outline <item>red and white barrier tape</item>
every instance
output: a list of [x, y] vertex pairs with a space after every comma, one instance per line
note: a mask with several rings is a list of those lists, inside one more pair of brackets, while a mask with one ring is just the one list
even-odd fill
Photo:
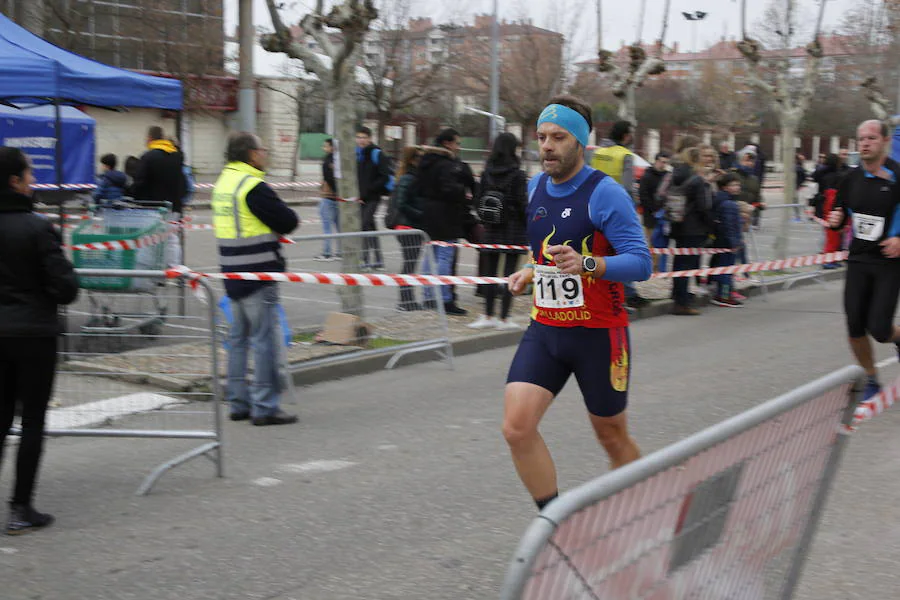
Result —
[[169, 237], [170, 233], [164, 234], [156, 234], [145, 236], [132, 240], [122, 240], [86, 243], [73, 245], [69, 247], [73, 250], [132, 250], [156, 245], [164, 242]]
[[[88, 220], [96, 218], [90, 215], [83, 215], [65, 214], [65, 221], [77, 221]], [[59, 220], [59, 215], [55, 213], [37, 212], [36, 214], [52, 220]]]
[[872, 398], [862, 403], [856, 408], [853, 421], [854, 426], [872, 418], [877, 415], [882, 413], [894, 404], [900, 396], [900, 377], [891, 386], [883, 387], [881, 392]]
[[[730, 253], [734, 251], [730, 249], [708, 248], [650, 248], [651, 254], [666, 255], [709, 255]], [[531, 249], [530, 246], [522, 245], [494, 244], [486, 244], [463, 242], [454, 243], [442, 241], [432, 241], [431, 245], [450, 247], [460, 247], [481, 249], [504, 250], [518, 250], [527, 251]]]
[[840, 262], [847, 259], [848, 253], [844, 251], [833, 253], [796, 257], [780, 260], [744, 264], [738, 265], [670, 272], [662, 272], [654, 273], [650, 278], [672, 278], [717, 275], [760, 271], [779, 270], [785, 268], [801, 267]]
[[193, 271], [183, 266], [177, 266], [166, 271], [167, 277], [174, 278], [185, 276], [192, 279], [206, 278], [228, 280], [286, 282], [352, 286], [385, 286], [390, 287], [456, 284], [481, 284], [490, 283], [505, 284], [507, 279], [500, 277], [440, 276], [436, 275], [370, 274], [320, 273], [294, 272], [272, 272], [202, 273]]
[[650, 248], [651, 254], [658, 255], [687, 256], [686, 255], [694, 256], [697, 255], [710, 255], [731, 253], [735, 252], [731, 249], [723, 248]]
[[[271, 188], [276, 190], [301, 189], [321, 189], [321, 182], [311, 181], [298, 181], [296, 182], [273, 182], [268, 184]], [[55, 184], [34, 184], [30, 187], [35, 190], [56, 190], [60, 189], [67, 190], [92, 190], [97, 188], [96, 184], [63, 184], [59, 186]], [[214, 188], [215, 183], [195, 183], [195, 190], [209, 190]]]
[[484, 244], [464, 242], [431, 241], [430, 244], [432, 245], [444, 247], [460, 247], [482, 249], [507, 250], [530, 250], [530, 246], [520, 245], [494, 244]]
[[[257, 272], [205, 273], [195, 272], [184, 266], [178, 266], [166, 272], [170, 278], [184, 277], [230, 280], [288, 282], [339, 285], [384, 286], [410, 286], [484, 284], [506, 284], [508, 279], [500, 277], [382, 274], [362, 274], [299, 272]], [[652, 274], [654, 278], [691, 277], [699, 275], [712, 275], [814, 265], [845, 260], [848, 253], [842, 252], [816, 256], [798, 257], [782, 260], [714, 268]]]

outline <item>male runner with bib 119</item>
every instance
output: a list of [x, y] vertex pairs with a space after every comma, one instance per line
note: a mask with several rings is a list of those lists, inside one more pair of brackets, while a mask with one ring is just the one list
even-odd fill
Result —
[[509, 277], [510, 292], [520, 295], [528, 284], [533, 283], [534, 299], [531, 322], [522, 339], [509, 371], [505, 392], [503, 432], [519, 476], [540, 509], [558, 496], [556, 471], [548, 449], [538, 430], [540, 420], [571, 374], [575, 375], [597, 437], [609, 456], [612, 469], [639, 458], [640, 451], [627, 432], [626, 409], [631, 356], [622, 282], [646, 280], [651, 276], [651, 257], [630, 194], [610, 176], [584, 165], [584, 153], [592, 123], [590, 107], [572, 97], [562, 96], [552, 99], [538, 118], [537, 133], [544, 172], [530, 180], [526, 227], [532, 254], [531, 263]]
[[892, 134], [886, 124], [876, 120], [862, 122], [857, 131], [861, 166], [850, 171], [839, 185], [834, 208], [828, 218], [832, 229], [840, 230], [851, 220], [853, 237], [850, 246], [845, 284], [844, 303], [851, 349], [868, 376], [863, 398], [869, 399], [880, 392], [872, 346], [867, 333], [881, 343], [895, 342], [900, 353], [900, 329], [894, 325], [894, 316], [900, 292], [900, 187], [900, 165], [887, 156]]

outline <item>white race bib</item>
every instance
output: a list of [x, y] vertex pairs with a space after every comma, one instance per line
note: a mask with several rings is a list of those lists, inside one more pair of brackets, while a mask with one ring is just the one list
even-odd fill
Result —
[[874, 242], [879, 240], [884, 233], [885, 221], [884, 217], [854, 213], [852, 218], [853, 224], [854, 235], [857, 239]]
[[584, 306], [584, 300], [581, 275], [563, 274], [556, 266], [535, 265], [535, 273], [533, 282], [535, 302], [536, 306], [540, 308], [560, 309], [580, 307]]

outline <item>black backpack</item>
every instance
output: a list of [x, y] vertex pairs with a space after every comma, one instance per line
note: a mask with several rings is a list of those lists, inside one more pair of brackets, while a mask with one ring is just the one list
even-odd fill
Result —
[[490, 177], [486, 171], [482, 176], [482, 187], [489, 188], [480, 195], [477, 210], [477, 214], [482, 223], [493, 225], [502, 225], [506, 219], [506, 197], [505, 190], [509, 187], [510, 181], [505, 182], [505, 185], [500, 188], [495, 187], [493, 183], [489, 182]]

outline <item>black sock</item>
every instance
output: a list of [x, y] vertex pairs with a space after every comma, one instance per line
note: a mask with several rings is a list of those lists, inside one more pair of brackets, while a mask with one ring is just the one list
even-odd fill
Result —
[[540, 499], [535, 499], [535, 502], [539, 510], [540, 511], [552, 501], [558, 497], [558, 492], [554, 492], [553, 494], [544, 498]]

